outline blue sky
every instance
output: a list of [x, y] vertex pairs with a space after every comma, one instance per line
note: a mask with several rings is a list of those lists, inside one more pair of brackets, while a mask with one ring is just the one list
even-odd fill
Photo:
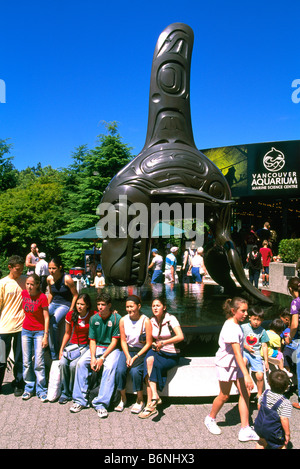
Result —
[[72, 163], [72, 152], [82, 143], [94, 148], [98, 135], [105, 132], [102, 121], [117, 121], [123, 142], [133, 147], [132, 154], [138, 154], [144, 146], [147, 128], [150, 75], [154, 49], [159, 35], [165, 27], [174, 22], [186, 22], [193, 30], [195, 35], [191, 71], [191, 109], [194, 137], [197, 147], [201, 149], [213, 147], [270, 141], [300, 139], [300, 104], [292, 102], [292, 82], [300, 78], [298, 6], [296, 2], [255, 1], [250, 2], [193, 0], [179, 1], [114, 1], [86, 0], [9, 1], [1, 4], [0, 59], [0, 78], [5, 84], [5, 103], [0, 103], [0, 139], [8, 139], [13, 145], [14, 164], [19, 170], [40, 163], [44, 166], [50, 164], [53, 168], [65, 167]]

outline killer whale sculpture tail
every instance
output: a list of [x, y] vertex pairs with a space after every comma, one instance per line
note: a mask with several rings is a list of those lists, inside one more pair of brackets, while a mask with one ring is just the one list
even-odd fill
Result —
[[[235, 285], [230, 276], [230, 267], [239, 283], [251, 295], [262, 302], [271, 303], [270, 299], [266, 297], [251, 284], [245, 275], [239, 256], [230, 235], [230, 208], [232, 203], [230, 187], [220, 170], [202, 153], [196, 148], [192, 129], [190, 107], [190, 67], [194, 36], [191, 27], [181, 23], [174, 23], [166, 28], [159, 37], [154, 52], [150, 83], [148, 127], [145, 144], [141, 152], [115, 176], [105, 190], [100, 206], [107, 204], [114, 208], [107, 216], [100, 218], [101, 231], [105, 233], [104, 224], [117, 226], [117, 232], [110, 233], [109, 227], [102, 248], [102, 260], [104, 272], [107, 281], [116, 285], [142, 285], [145, 281], [150, 253], [154, 206], [164, 202], [183, 204], [189, 202], [194, 207], [198, 204], [204, 204], [204, 216], [212, 231], [217, 245], [205, 253], [205, 261], [207, 269], [212, 278], [225, 287], [232, 289]], [[139, 224], [139, 230], [134, 229], [134, 237], [127, 231], [134, 219], [137, 206], [142, 207], [143, 217]], [[224, 271], [223, 276], [220, 271], [222, 263]]]

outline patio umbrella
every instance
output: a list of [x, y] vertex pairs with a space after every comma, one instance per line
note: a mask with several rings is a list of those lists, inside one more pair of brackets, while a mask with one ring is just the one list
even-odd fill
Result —
[[[58, 239], [67, 240], [72, 240], [95, 239], [101, 239], [102, 237], [101, 229], [95, 226], [90, 228], [76, 232], [71, 233], [58, 237]], [[157, 224], [154, 228], [152, 235], [154, 237], [165, 237], [184, 234], [184, 230], [181, 229], [167, 223], [162, 222]]]

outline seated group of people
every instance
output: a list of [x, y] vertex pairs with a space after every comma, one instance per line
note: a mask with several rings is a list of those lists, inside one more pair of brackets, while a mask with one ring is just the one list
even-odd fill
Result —
[[[180, 351], [176, 349], [176, 344], [184, 339], [180, 325], [176, 317], [166, 312], [166, 304], [162, 298], [154, 299], [152, 303], [153, 317], [150, 319], [141, 312], [141, 301], [135, 294], [126, 299], [126, 310], [127, 314], [123, 317], [112, 309], [112, 298], [108, 293], [102, 292], [97, 297], [97, 311], [93, 310], [90, 296], [85, 293], [78, 295], [74, 303], [73, 311], [68, 311], [65, 317], [65, 331], [58, 355], [61, 380], [61, 394], [58, 401], [61, 405], [73, 400], [70, 412], [76, 413], [89, 406], [90, 378], [93, 373], [102, 373], [98, 394], [91, 403], [100, 418], [108, 417], [108, 409], [116, 387], [120, 394], [120, 400], [115, 410], [121, 412], [126, 406], [126, 388], [127, 372], [131, 374], [133, 391], [137, 395], [137, 399], [130, 411], [146, 419], [157, 412], [157, 405], [161, 403], [158, 392], [162, 390], [165, 384], [168, 370], [177, 365]], [[43, 402], [47, 401], [47, 389], [45, 377], [44, 351], [47, 344], [47, 337], [49, 325], [46, 308], [47, 304], [45, 295], [39, 292], [39, 280], [33, 273], [26, 281], [26, 289], [23, 293], [23, 298], [40, 299], [40, 323], [46, 327], [40, 334], [41, 340], [39, 348], [35, 345], [35, 353], [39, 358], [39, 368], [34, 367], [27, 351], [23, 376], [25, 382], [24, 401], [34, 396], [34, 389]], [[143, 390], [144, 382], [147, 387], [147, 403], [144, 405]], [[29, 309], [25, 306], [25, 328]], [[23, 324], [23, 335], [27, 334]]]
[[[139, 418], [147, 418], [157, 412], [156, 406], [161, 402], [158, 393], [165, 385], [168, 370], [177, 365], [179, 358], [179, 352], [174, 345], [183, 340], [183, 333], [176, 317], [167, 313], [165, 304], [163, 299], [155, 299], [152, 303], [153, 317], [150, 319], [141, 312], [141, 300], [133, 294], [126, 299], [126, 315], [122, 318], [117, 312], [112, 310], [112, 299], [108, 293], [100, 293], [97, 298], [97, 311], [93, 312], [91, 308], [90, 297], [86, 294], [79, 295], [73, 312], [66, 315], [66, 331], [62, 343], [60, 353], [60, 362], [62, 381], [62, 393], [59, 399], [59, 403], [63, 404], [69, 401], [74, 401], [69, 411], [76, 413], [89, 406], [89, 378], [92, 372], [102, 372], [98, 394], [92, 401], [92, 405], [100, 418], [107, 417], [111, 399], [116, 387], [120, 394], [120, 401], [114, 410], [122, 412], [126, 405], [126, 387], [127, 373], [130, 373], [132, 380], [132, 390], [137, 396], [136, 402], [131, 409], [132, 413], [139, 414]], [[73, 359], [67, 355], [67, 348], [77, 345], [80, 350], [80, 355]], [[145, 381], [147, 386], [147, 406], [143, 400], [143, 385]]]

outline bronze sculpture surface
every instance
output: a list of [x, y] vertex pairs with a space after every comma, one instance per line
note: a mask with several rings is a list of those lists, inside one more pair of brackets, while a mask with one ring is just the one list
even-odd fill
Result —
[[[166, 28], [160, 35], [155, 48], [152, 66], [150, 86], [148, 126], [145, 144], [141, 152], [114, 177], [106, 189], [99, 207], [109, 204], [115, 209], [111, 221], [118, 224], [117, 233], [110, 234], [103, 240], [102, 253], [102, 263], [107, 281], [116, 285], [142, 285], [146, 277], [151, 245], [151, 235], [153, 227], [151, 213], [160, 202], [170, 203], [192, 204], [194, 215], [196, 204], [203, 204], [205, 221], [210, 227], [216, 242], [215, 246], [205, 251], [205, 265], [211, 277], [219, 284], [233, 291], [236, 287], [230, 276], [230, 267], [243, 288], [257, 299], [266, 302], [271, 302], [248, 281], [230, 233], [230, 214], [232, 201], [230, 187], [220, 170], [203, 154], [196, 147], [193, 135], [190, 110], [190, 69], [194, 35], [190, 27], [181, 23], [174, 23]], [[145, 224], [146, 236], [129, 236], [126, 229], [134, 217], [129, 208], [141, 203], [148, 215]], [[103, 211], [100, 211], [101, 230], [104, 231]], [[105, 222], [109, 224], [109, 216]]]

